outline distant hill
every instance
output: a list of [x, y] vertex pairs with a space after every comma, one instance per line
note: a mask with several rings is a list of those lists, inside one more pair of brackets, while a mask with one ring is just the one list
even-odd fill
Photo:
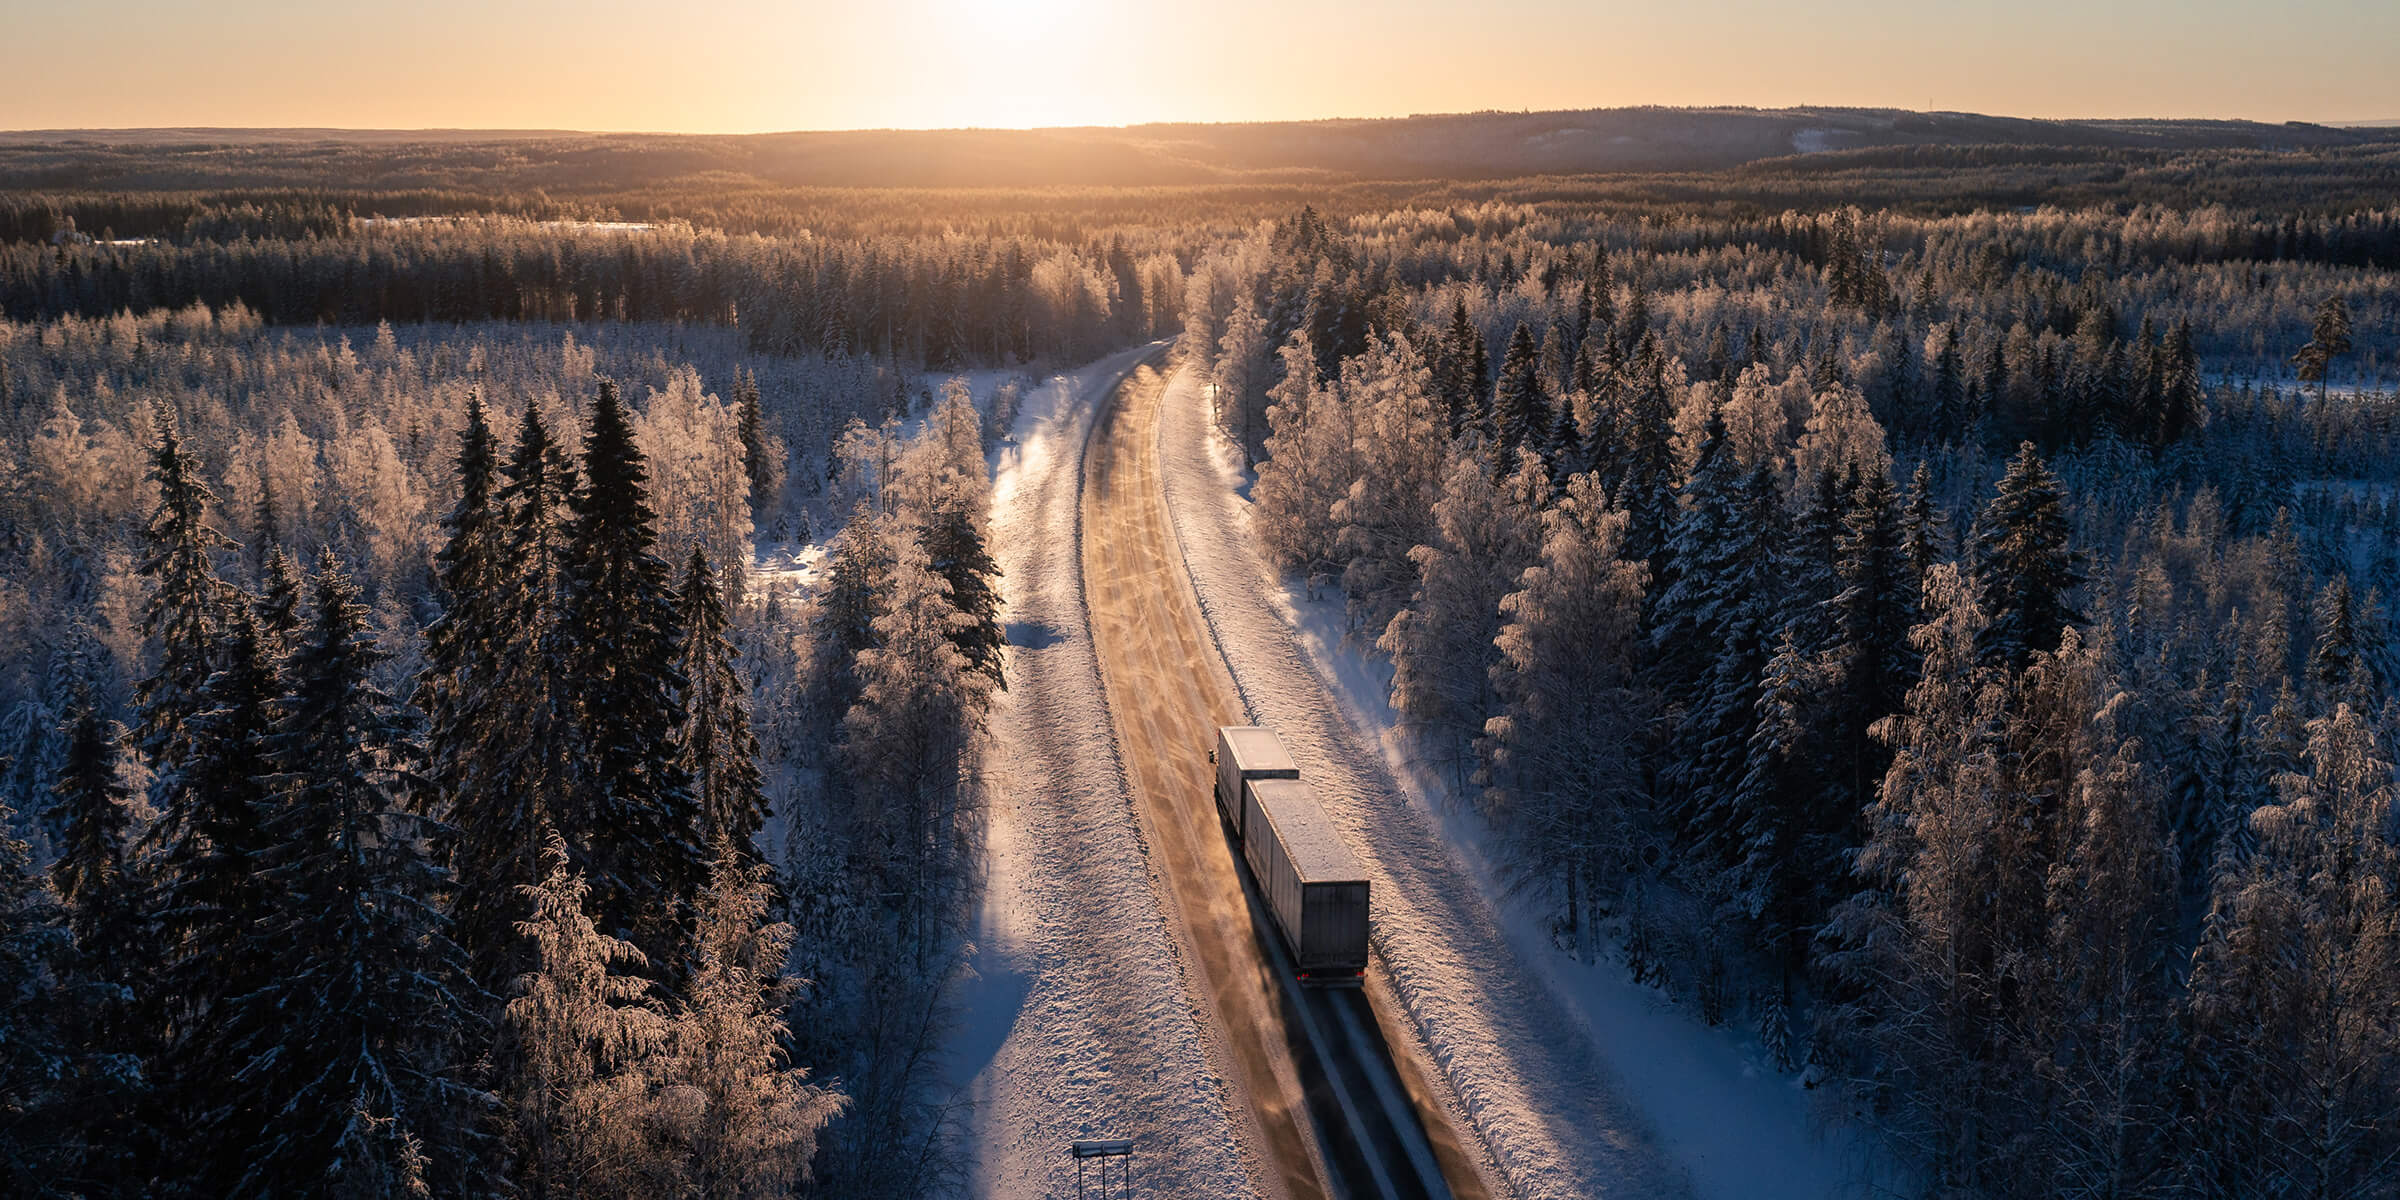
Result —
[[1626, 108], [1536, 113], [1489, 112], [1382, 119], [995, 130], [801, 132], [735, 136], [450, 130], [407, 131], [166, 129], [0, 132], [0, 186], [121, 190], [335, 186], [392, 189], [501, 185], [562, 190], [716, 179], [728, 186], [1110, 186], [1404, 179], [1481, 179], [1543, 174], [1707, 170], [1836, 151], [2002, 145], [2086, 151], [2227, 149], [2316, 150], [2400, 141], [2400, 129], [2207, 120], [2044, 120], [1888, 109]]

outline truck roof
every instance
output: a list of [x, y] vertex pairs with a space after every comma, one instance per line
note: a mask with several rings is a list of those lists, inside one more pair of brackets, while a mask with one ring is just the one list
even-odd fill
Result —
[[1221, 727], [1222, 737], [1233, 755], [1235, 768], [1245, 774], [1253, 772], [1297, 772], [1297, 766], [1278, 736], [1270, 729], [1260, 726]]
[[1299, 878], [1306, 883], [1362, 881], [1367, 877], [1360, 863], [1324, 813], [1308, 783], [1292, 779], [1269, 779], [1250, 782], [1259, 804], [1283, 844]]

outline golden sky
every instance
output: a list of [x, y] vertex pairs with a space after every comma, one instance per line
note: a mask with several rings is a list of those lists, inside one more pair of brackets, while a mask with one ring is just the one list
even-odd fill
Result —
[[2400, 0], [2035, 0], [1908, 3], [1892, 0], [1491, 0], [1442, 4], [1224, 0], [1163, 4], [1100, 0], [859, 0], [838, 4], [760, 0], [421, 0], [0, 0], [0, 128], [250, 126], [557, 128], [702, 132], [1221, 121], [1649, 104], [1850, 105], [1961, 110], [2025, 116], [2209, 116], [2330, 121], [2400, 118]]

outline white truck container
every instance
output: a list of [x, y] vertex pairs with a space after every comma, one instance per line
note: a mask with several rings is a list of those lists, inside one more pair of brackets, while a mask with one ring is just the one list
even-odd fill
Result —
[[1293, 957], [1298, 981], [1305, 986], [1361, 986], [1368, 956], [1369, 883], [1357, 859], [1324, 815], [1308, 784], [1292, 777], [1244, 780], [1241, 842], [1244, 856]]
[[1245, 781], [1265, 779], [1298, 779], [1298, 767], [1273, 730], [1257, 726], [1220, 727], [1214, 759], [1216, 767], [1215, 797], [1219, 811], [1239, 839], [1243, 828], [1243, 785]]

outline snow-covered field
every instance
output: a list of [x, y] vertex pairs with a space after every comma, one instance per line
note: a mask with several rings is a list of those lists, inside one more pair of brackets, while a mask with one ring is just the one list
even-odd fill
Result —
[[1170, 386], [1160, 437], [1169, 506], [1201, 604], [1254, 718], [1281, 731], [1375, 879], [1375, 946], [1429, 1051], [1514, 1188], [1524, 1197], [1695, 1194], [1707, 1198], [1822, 1197], [1855, 1194], [1863, 1174], [1840, 1138], [1819, 1138], [1812, 1127], [1808, 1092], [1764, 1066], [1756, 1046], [1725, 1031], [1707, 1029], [1651, 988], [1634, 986], [1614, 963], [1582, 964], [1551, 948], [1537, 918], [1508, 903], [1478, 849], [1482, 831], [1453, 805], [1432, 803], [1439, 785], [1409, 770], [1391, 736], [1395, 716], [1384, 702], [1386, 667], [1340, 645], [1340, 599], [1306, 601], [1267, 565], [1251, 532], [1239, 459], [1213, 431], [1195, 378], [1181, 371]]
[[1077, 522], [1083, 454], [1095, 406], [1122, 371], [1147, 351], [1138, 349], [1044, 381], [1026, 397], [1011, 439], [996, 449], [992, 543], [1005, 575], [1009, 690], [999, 696], [993, 713], [987, 887], [975, 933], [974, 978], [961, 993], [965, 1022], [951, 1045], [954, 1076], [972, 1106], [965, 1130], [973, 1195], [1011, 1198], [1072, 1195], [1075, 1175], [1067, 1144], [1080, 1138], [1137, 1138], [1136, 1183], [1145, 1196], [1243, 1196], [1251, 1189], [1220, 1076], [1208, 1060], [1206, 1033], [1184, 996], [1170, 930], [1149, 881], [1145, 855], [1117, 756], [1081, 594]]

